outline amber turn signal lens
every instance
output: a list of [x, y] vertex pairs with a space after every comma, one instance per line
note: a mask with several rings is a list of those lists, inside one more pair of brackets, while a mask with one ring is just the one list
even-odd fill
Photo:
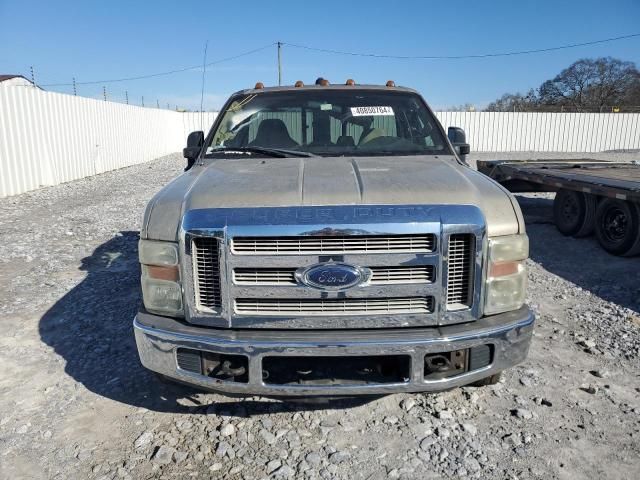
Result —
[[519, 272], [519, 266], [521, 262], [517, 261], [513, 262], [490, 263], [489, 276], [492, 277], [500, 277], [515, 274]]
[[169, 267], [145, 265], [148, 277], [160, 280], [175, 281], [179, 281], [179, 272], [177, 266]]

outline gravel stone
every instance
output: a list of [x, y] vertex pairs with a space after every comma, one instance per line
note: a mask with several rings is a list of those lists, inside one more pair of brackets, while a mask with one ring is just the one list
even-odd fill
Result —
[[283, 465], [273, 473], [273, 476], [277, 478], [290, 478], [294, 477], [295, 473], [294, 469], [287, 465]]
[[310, 465], [315, 467], [319, 465], [321, 465], [320, 464], [322, 460], [321, 456], [319, 454], [315, 452], [309, 452], [305, 457], [306, 462]]
[[134, 443], [134, 448], [137, 449], [141, 449], [146, 447], [150, 444], [153, 439], [154, 434], [150, 431], [146, 431], [137, 438]]
[[235, 426], [232, 424], [228, 423], [221, 428], [220, 432], [221, 436], [226, 437], [228, 437], [234, 434], [236, 430]]
[[163, 445], [158, 448], [154, 455], [152, 459], [155, 463], [165, 465], [171, 463], [175, 452], [175, 449], [171, 447]]
[[520, 408], [518, 408], [514, 410], [513, 409], [512, 414], [515, 416], [522, 419], [531, 419], [533, 416], [532, 412], [526, 409]]
[[263, 429], [259, 433], [260, 437], [269, 445], [271, 445], [275, 444], [277, 440], [275, 435], [268, 431]]

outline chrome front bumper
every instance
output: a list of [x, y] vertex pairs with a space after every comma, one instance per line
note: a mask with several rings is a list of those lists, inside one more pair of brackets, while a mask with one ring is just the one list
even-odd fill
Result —
[[[440, 391], [468, 384], [499, 372], [520, 363], [526, 358], [531, 340], [535, 316], [526, 306], [516, 311], [483, 318], [472, 323], [427, 328], [333, 331], [247, 330], [214, 329], [188, 325], [172, 319], [140, 312], [133, 323], [139, 355], [143, 366], [164, 376], [209, 390], [235, 394], [281, 396], [384, 394], [399, 392]], [[370, 356], [375, 355], [406, 355], [411, 357], [410, 381], [400, 383], [331, 385], [275, 385], [262, 382], [262, 359], [266, 356]], [[180, 369], [177, 365], [176, 348], [186, 348], [230, 355], [248, 356], [249, 378], [248, 383], [226, 382]], [[424, 358], [425, 354], [465, 349], [484, 344], [493, 346], [493, 359], [489, 365], [457, 376], [438, 380], [424, 380]]]

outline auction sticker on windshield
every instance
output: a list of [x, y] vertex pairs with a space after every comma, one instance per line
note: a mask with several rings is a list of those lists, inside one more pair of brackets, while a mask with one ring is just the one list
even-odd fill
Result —
[[350, 108], [352, 116], [374, 116], [389, 115], [393, 116], [394, 114], [392, 107], [388, 106], [362, 106], [358, 107], [352, 107]]

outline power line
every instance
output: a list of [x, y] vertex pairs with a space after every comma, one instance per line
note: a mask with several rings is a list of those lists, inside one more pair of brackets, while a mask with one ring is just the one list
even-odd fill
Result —
[[423, 59], [446, 60], [466, 59], [496, 57], [513, 56], [554, 51], [617, 41], [636, 37], [640, 37], [640, 33], [636, 33], [627, 35], [592, 41], [545, 48], [528, 50], [481, 54], [463, 55], [422, 55], [416, 56], [392, 55], [344, 51], [313, 47], [305, 45], [288, 43], [282, 43], [282, 45], [301, 49], [326, 53], [352, 56], [396, 59]]
[[[174, 74], [197, 69], [203, 68], [203, 64], [188, 67], [162, 72], [138, 76], [105, 80], [99, 80], [83, 82], [75, 82], [75, 85], [87, 85], [104, 84], [121, 82], [144, 79]], [[241, 53], [233, 56], [227, 57], [204, 64], [205, 68], [210, 66], [229, 61], [261, 51], [276, 45], [276, 43], [274, 42], [267, 45], [247, 51]], [[70, 83], [57, 83], [55, 84], [38, 85], [42, 87], [53, 87], [70, 86], [74, 84]]]

